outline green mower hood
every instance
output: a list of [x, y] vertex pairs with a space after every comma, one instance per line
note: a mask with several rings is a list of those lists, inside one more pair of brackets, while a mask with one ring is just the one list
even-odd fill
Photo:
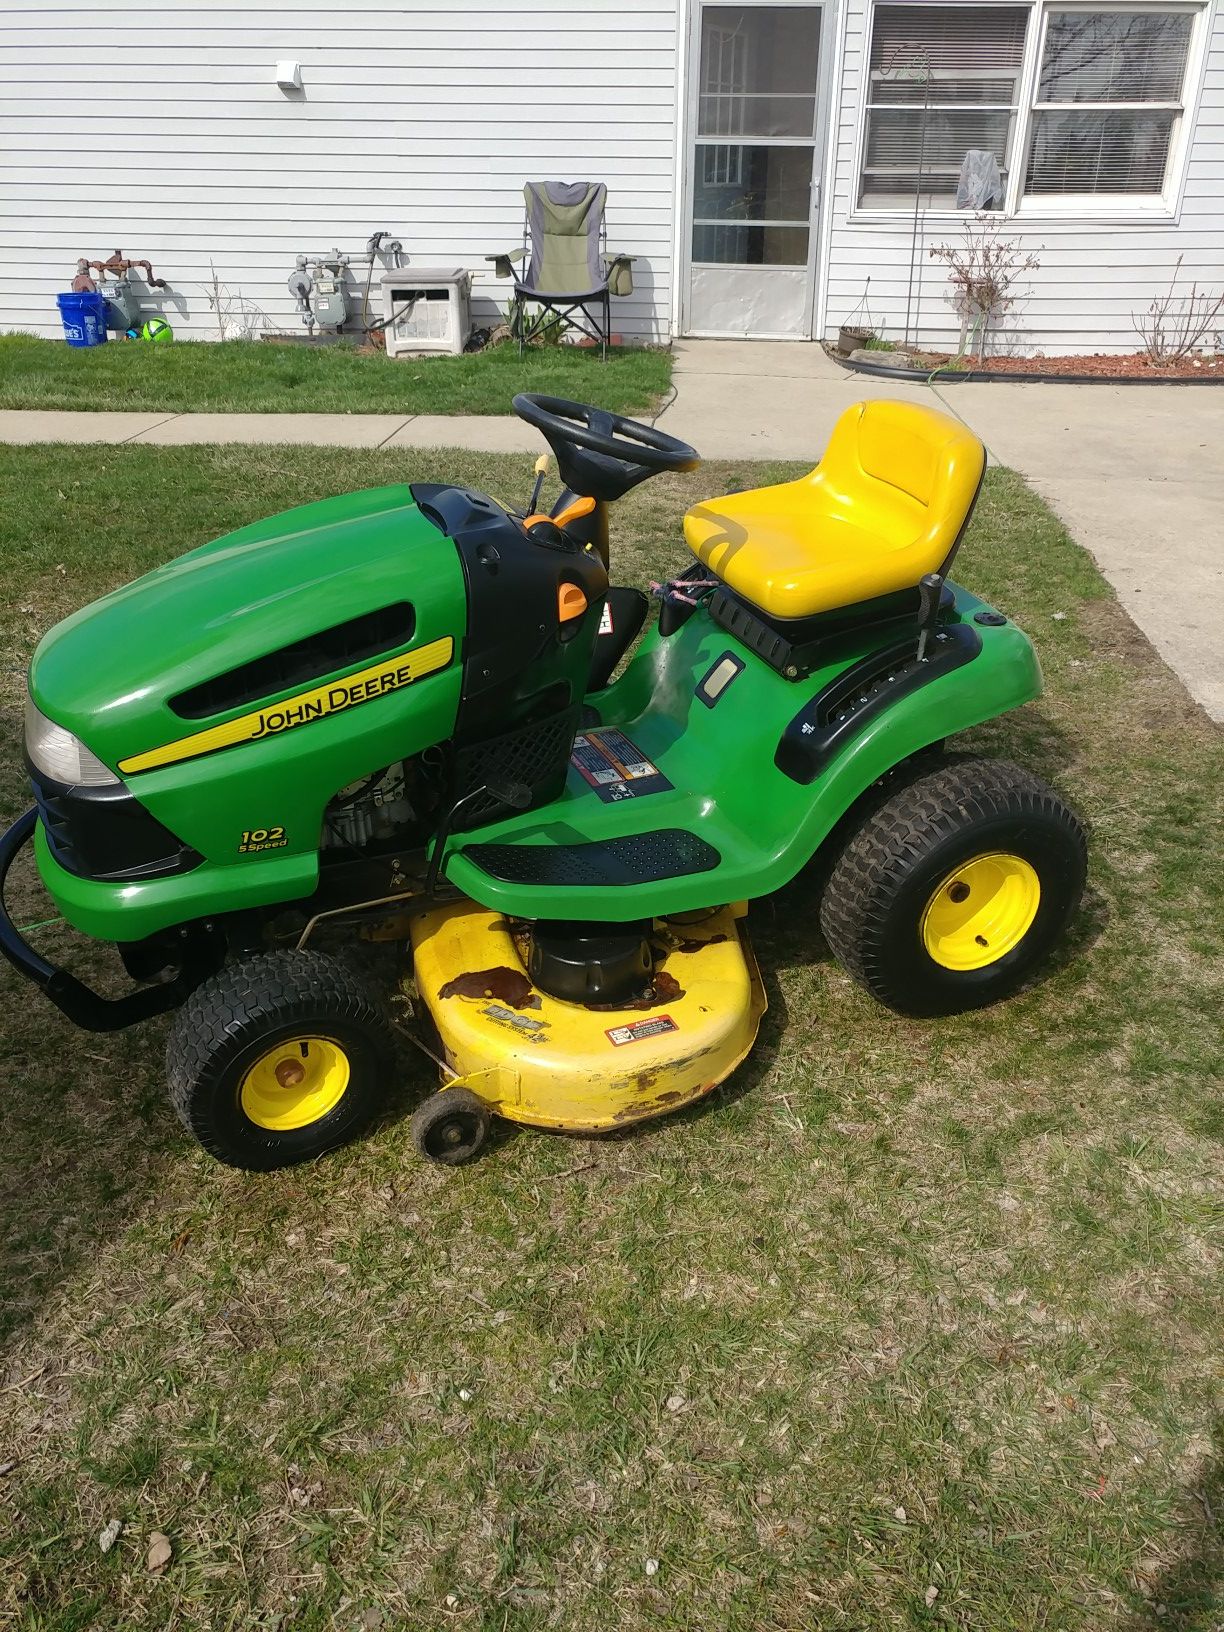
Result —
[[212, 541], [97, 601], [50, 629], [35, 652], [30, 671], [30, 694], [44, 714], [76, 735], [113, 770], [219, 720], [233, 719], [256, 700], [286, 696], [382, 657], [449, 637], [459, 646], [465, 630], [463, 574], [452, 542], [422, 515], [405, 484], [336, 497], [282, 513]]

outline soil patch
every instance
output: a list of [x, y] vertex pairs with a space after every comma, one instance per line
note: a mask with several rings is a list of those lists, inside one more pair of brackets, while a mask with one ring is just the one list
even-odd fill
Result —
[[[1154, 365], [1142, 354], [1117, 355], [1081, 354], [1070, 356], [1047, 357], [1040, 355], [1028, 357], [993, 356], [983, 359], [972, 356], [962, 359], [964, 367], [982, 372], [1052, 374], [1101, 378], [1149, 379], [1185, 379], [1216, 376], [1224, 378], [1224, 353]], [[934, 358], [936, 366], [950, 364], [952, 357], [943, 356]]]

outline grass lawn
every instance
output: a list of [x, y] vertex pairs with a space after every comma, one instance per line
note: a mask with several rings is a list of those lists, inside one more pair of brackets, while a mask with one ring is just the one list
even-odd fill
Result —
[[[700, 1109], [599, 1141], [511, 1131], [472, 1168], [428, 1169], [412, 1155], [405, 1114], [428, 1080], [410, 1059], [386, 1121], [364, 1142], [314, 1167], [257, 1179], [213, 1165], [184, 1136], [163, 1099], [160, 1021], [114, 1037], [76, 1033], [5, 968], [0, 974], [0, 1243], [0, 1624], [31, 1632], [234, 1628], [615, 1632], [664, 1627], [704, 1632], [1220, 1628], [1224, 1614], [1224, 1160], [1221, 1155], [1219, 738], [1046, 508], [1009, 472], [993, 471], [959, 562], [962, 576], [1017, 616], [1040, 644], [1046, 698], [972, 735], [973, 746], [1026, 762], [1070, 797], [1091, 823], [1090, 889], [1071, 941], [1046, 982], [997, 1010], [940, 1022], [903, 1021], [877, 1006], [830, 961], [815, 930], [816, 884], [806, 876], [750, 915], [772, 1005], [755, 1055]], [[530, 483], [529, 458], [279, 449], [0, 448], [7, 664], [0, 707], [6, 815], [23, 806], [18, 744], [23, 668], [41, 630], [106, 587], [226, 529], [295, 502], [386, 480], [460, 478], [521, 498]], [[613, 545], [622, 575], [640, 581], [680, 562], [678, 518], [695, 497], [791, 471], [736, 463], [651, 481], [621, 504]], [[22, 877], [12, 892], [24, 921], [46, 918], [48, 904]], [[174, 1558], [162, 1575], [145, 1569], [152, 1532], [170, 1537]], [[73, 938], [54, 924], [36, 934], [51, 955], [66, 955]], [[110, 1519], [125, 1527], [106, 1554], [96, 1539]]]
[[430, 414], [508, 414], [514, 393], [529, 390], [578, 400], [632, 415], [653, 409], [670, 386], [671, 356], [665, 349], [613, 348], [604, 364], [597, 353], [571, 346], [532, 347], [521, 357], [512, 343], [467, 356], [396, 359], [346, 346], [313, 349], [261, 342], [151, 344], [113, 340], [98, 348], [74, 349], [60, 342], [21, 335], [0, 335], [0, 409], [53, 409], [189, 412], [250, 412]]

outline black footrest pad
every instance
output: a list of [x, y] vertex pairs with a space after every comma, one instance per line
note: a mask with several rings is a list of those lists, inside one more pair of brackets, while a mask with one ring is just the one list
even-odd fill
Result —
[[462, 852], [489, 876], [510, 883], [568, 886], [617, 886], [646, 883], [713, 870], [722, 860], [718, 851], [700, 837], [682, 829], [667, 829], [600, 842], [562, 845], [494, 844], [468, 845]]

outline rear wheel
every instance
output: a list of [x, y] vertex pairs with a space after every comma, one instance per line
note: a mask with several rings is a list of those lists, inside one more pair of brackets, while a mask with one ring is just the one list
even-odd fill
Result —
[[901, 1013], [933, 1016], [978, 1007], [1004, 997], [1024, 983], [1061, 937], [1083, 891], [1087, 846], [1081, 822], [1050, 788], [1028, 772], [1005, 762], [962, 758], [946, 762], [891, 794], [851, 837], [831, 873], [821, 905], [821, 926], [829, 945], [848, 971], [883, 1003]]
[[394, 1066], [394, 1038], [387, 1018], [356, 976], [332, 957], [310, 951], [284, 950], [249, 958], [228, 967], [197, 989], [180, 1009], [166, 1046], [171, 1100], [181, 1120], [207, 1151], [228, 1165], [263, 1172], [309, 1160], [349, 1140], [364, 1129], [378, 1109]]

